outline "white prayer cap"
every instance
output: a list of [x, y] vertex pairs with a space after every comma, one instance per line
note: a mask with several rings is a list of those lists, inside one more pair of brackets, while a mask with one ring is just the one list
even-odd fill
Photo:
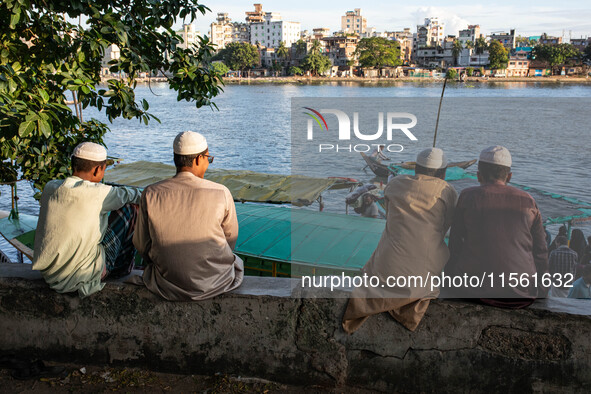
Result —
[[90, 142], [83, 142], [76, 146], [73, 152], [72, 156], [77, 158], [84, 159], [97, 162], [105, 161], [107, 158], [107, 153], [106, 149], [102, 146], [98, 144]]
[[175, 137], [173, 145], [173, 149], [174, 153], [181, 155], [191, 155], [203, 152], [208, 148], [207, 142], [204, 136], [199, 133], [191, 131], [185, 131], [180, 133]]
[[443, 151], [439, 148], [429, 148], [422, 151], [417, 155], [416, 163], [424, 168], [437, 169], [447, 168], [447, 160], [445, 155]]
[[480, 154], [479, 161], [499, 165], [509, 167], [511, 167], [512, 163], [511, 155], [508, 149], [502, 146], [497, 145], [495, 146], [491, 146], [483, 150]]

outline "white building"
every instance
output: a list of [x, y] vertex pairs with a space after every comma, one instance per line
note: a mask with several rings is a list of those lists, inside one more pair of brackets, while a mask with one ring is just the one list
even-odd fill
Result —
[[190, 48], [194, 43], [199, 43], [199, 39], [200, 33], [199, 31], [195, 30], [195, 26], [192, 24], [183, 24], [183, 30], [177, 32], [178, 36], [179, 34], [183, 40], [183, 43], [178, 44], [177, 47], [181, 48], [186, 49]]
[[444, 38], [444, 23], [439, 21], [439, 19], [434, 17], [429, 18], [425, 18], [425, 23], [422, 25], [417, 25], [417, 49], [423, 47], [434, 47], [442, 45]]
[[108, 63], [112, 60], [120, 59], [120, 48], [114, 44], [110, 44], [105, 50], [104, 56], [103, 56], [101, 64], [101, 74], [106, 75], [110, 74], [109, 68], [112, 66]]
[[269, 13], [271, 12], [265, 14], [265, 21], [260, 23], [252, 23], [250, 26], [250, 40], [251, 44], [255, 45], [259, 44], [265, 47], [272, 48], [278, 47], [280, 42], [284, 42], [285, 46], [289, 47], [300, 39], [301, 26], [299, 22], [289, 22], [281, 20], [279, 13]]

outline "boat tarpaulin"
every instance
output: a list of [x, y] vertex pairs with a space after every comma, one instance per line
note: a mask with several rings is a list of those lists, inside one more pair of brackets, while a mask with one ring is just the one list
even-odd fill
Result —
[[[225, 185], [231, 192], [236, 201], [279, 203], [290, 203], [297, 206], [309, 205], [316, 201], [324, 191], [347, 182], [340, 179], [330, 178], [318, 178], [302, 176], [270, 174], [241, 170], [208, 169], [205, 175], [206, 179]], [[176, 170], [174, 166], [161, 163], [156, 163], [144, 161], [140, 161], [132, 163], [117, 165], [105, 173], [105, 183], [139, 187], [143, 188], [158, 181], [169, 178], [175, 175]]]

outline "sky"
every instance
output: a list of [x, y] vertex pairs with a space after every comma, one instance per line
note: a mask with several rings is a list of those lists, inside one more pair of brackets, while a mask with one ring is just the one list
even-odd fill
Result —
[[[408, 2], [410, 1], [336, 0], [270, 0], [261, 2], [264, 12], [279, 12], [285, 21], [301, 22], [302, 30], [311, 30], [317, 27], [326, 27], [333, 31], [340, 30], [340, 18], [346, 11], [361, 8], [363, 16], [367, 17], [367, 26], [376, 28], [377, 32], [401, 30], [406, 27], [410, 27], [412, 32], [416, 32], [416, 25], [423, 23], [425, 17], [439, 17], [445, 24], [445, 35], [456, 35], [469, 24], [479, 24], [483, 33], [487, 34], [498, 31], [508, 31], [515, 27], [517, 35], [536, 36], [545, 33], [555, 36], [564, 36], [565, 39], [591, 36], [591, 2], [575, 0], [561, 1], [538, 0], [534, 2], [522, 0], [481, 2], [461, 0]], [[244, 22], [245, 12], [254, 10], [253, 1], [223, 0], [225, 1], [200, 0], [213, 11], [195, 20], [196, 28], [203, 34], [209, 34], [210, 24], [215, 21], [218, 12], [227, 12], [232, 20]]]

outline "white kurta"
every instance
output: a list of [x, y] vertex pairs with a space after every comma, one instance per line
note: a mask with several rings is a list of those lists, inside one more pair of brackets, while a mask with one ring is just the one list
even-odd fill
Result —
[[200, 300], [210, 298], [236, 288], [243, 282], [243, 261], [232, 253], [238, 234], [238, 225], [234, 202], [230, 191], [224, 186], [198, 177], [188, 172], [181, 172], [174, 177], [146, 187], [142, 197], [133, 243], [148, 265], [144, 271], [143, 280], [148, 289], [168, 300]]
[[431, 291], [430, 287], [410, 285], [399, 287], [390, 287], [386, 285], [388, 277], [397, 277], [402, 276], [406, 278], [419, 276], [425, 279], [429, 276], [439, 275], [449, 258], [449, 252], [444, 240], [445, 235], [450, 226], [458, 194], [453, 187], [441, 179], [424, 175], [402, 175], [394, 178], [389, 182], [384, 192], [386, 201], [387, 219], [386, 226], [376, 249], [362, 270], [369, 275], [378, 276], [385, 287], [374, 289], [361, 289], [353, 293], [343, 319], [343, 326], [347, 332], [353, 332], [372, 314], [388, 311], [398, 320], [410, 329], [414, 329], [426, 311], [429, 299], [438, 297], [438, 288]]

